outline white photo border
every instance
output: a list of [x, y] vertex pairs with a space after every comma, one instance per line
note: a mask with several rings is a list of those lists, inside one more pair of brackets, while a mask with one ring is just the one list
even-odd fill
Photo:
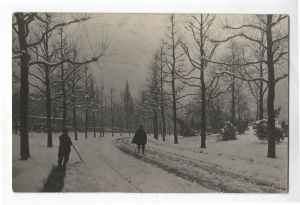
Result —
[[[299, 149], [299, 83], [298, 22], [298, 4], [297, 0], [184, 0], [75, 0], [71, 1], [65, 0], [0, 0], [0, 23], [1, 27], [0, 32], [0, 60], [1, 64], [0, 73], [0, 92], [1, 96], [0, 107], [1, 112], [0, 125], [0, 154], [1, 158], [0, 163], [1, 183], [0, 188], [1, 204], [28, 204], [32, 205], [37, 204], [106, 204], [181, 204], [211, 202], [281, 202], [300, 201], [300, 175], [299, 158], [300, 154]], [[289, 194], [201, 194], [136, 194], [114, 193], [67, 193], [63, 194], [37, 193], [29, 194], [13, 193], [12, 188], [12, 134], [11, 130], [12, 124], [12, 77], [11, 73], [12, 63], [12, 14], [19, 11], [28, 12], [89, 12], [93, 13], [97, 12], [112, 13], [205, 13], [228, 14], [288, 14], [290, 18], [290, 22], [289, 87], [289, 123], [290, 127], [289, 148]]]

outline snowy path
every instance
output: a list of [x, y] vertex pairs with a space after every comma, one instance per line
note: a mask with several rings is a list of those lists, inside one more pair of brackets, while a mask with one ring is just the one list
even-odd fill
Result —
[[135, 150], [127, 140], [128, 139], [123, 139], [117, 143], [119, 148], [126, 153], [130, 154], [150, 163], [154, 164], [164, 169], [174, 173], [179, 176], [189, 179], [218, 192], [237, 193], [244, 192], [248, 193], [267, 192], [280, 192], [285, 191], [285, 188], [281, 187], [275, 183], [272, 183], [257, 179], [251, 176], [242, 175], [237, 173], [231, 172], [225, 169], [219, 165], [204, 161], [195, 159], [174, 153], [153, 148], [148, 146], [147, 151], [147, 155], [141, 157], [135, 154]]
[[73, 141], [75, 145], [85, 161], [84, 163], [80, 162], [74, 150], [71, 155], [69, 165], [65, 178], [63, 192], [195, 192], [199, 193], [204, 192], [212, 192], [212, 191], [197, 184], [176, 176], [151, 164], [142, 161], [125, 154], [115, 147], [112, 137], [108, 136], [103, 138], [93, 138], [85, 139], [81, 138], [77, 141]]

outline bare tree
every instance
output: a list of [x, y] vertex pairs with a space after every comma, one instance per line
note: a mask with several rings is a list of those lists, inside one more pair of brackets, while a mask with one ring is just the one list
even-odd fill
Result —
[[110, 109], [111, 113], [110, 111], [111, 119], [111, 131], [113, 137], [114, 135], [114, 103], [113, 99], [114, 101], [113, 96], [113, 88], [111, 88], [110, 91]]
[[93, 134], [95, 139], [96, 137], [96, 118], [95, 113], [97, 112], [96, 108], [97, 110], [97, 98], [96, 94], [97, 95], [95, 91], [94, 81], [93, 78], [91, 78], [90, 83], [90, 89], [89, 87], [90, 93], [90, 106], [93, 124]]
[[146, 81], [148, 82], [147, 89], [147, 97], [146, 104], [144, 104], [144, 106], [146, 105], [149, 110], [152, 114], [151, 116], [153, 125], [153, 137], [158, 140], [158, 119], [159, 99], [159, 75], [158, 71], [159, 57], [158, 55], [155, 55], [153, 61], [149, 67], [148, 77], [147, 77]]
[[82, 71], [80, 68], [80, 70], [75, 67], [74, 66], [74, 70], [78, 71], [76, 72], [74, 72], [72, 78], [70, 79], [71, 87], [71, 99], [73, 118], [73, 123], [74, 135], [74, 139], [76, 140], [78, 139], [77, 132], [77, 107], [81, 101], [82, 102], [84, 99], [83, 94], [81, 89], [79, 85], [78, 85], [80, 81], [82, 78], [80, 71]]
[[130, 92], [129, 85], [128, 81], [126, 81], [124, 95], [123, 101], [124, 103], [124, 116], [126, 121], [126, 125], [127, 131], [129, 134], [130, 137], [130, 132], [131, 128], [130, 128], [132, 123], [132, 119], [134, 106], [133, 100]]
[[98, 91], [100, 92], [99, 95], [100, 100], [99, 98], [100, 114], [100, 121], [101, 123], [100, 128], [101, 126], [100, 134], [100, 138], [101, 136], [104, 137], [104, 96], [105, 98], [104, 93], [104, 86], [102, 83], [100, 90]]
[[21, 160], [27, 160], [30, 155], [29, 149], [28, 126], [27, 122], [28, 112], [28, 105], [29, 85], [28, 81], [30, 56], [28, 50], [29, 46], [27, 38], [29, 34], [29, 26], [34, 19], [34, 14], [15, 13], [14, 15], [16, 19], [16, 21], [13, 25], [14, 30], [18, 37], [19, 47], [18, 51], [15, 51], [19, 54], [20, 62], [21, 75], [20, 92], [20, 152]]
[[123, 130], [123, 92], [120, 92], [120, 136], [122, 136]]
[[[33, 48], [41, 43], [49, 33], [53, 31], [58, 28], [66, 26], [78, 22], [87, 20], [88, 18], [84, 17], [79, 19], [75, 19], [67, 22], [62, 22], [57, 24], [50, 29], [42, 33], [39, 39], [29, 43], [28, 37], [32, 36], [30, 24], [34, 21], [38, 21], [42, 22], [44, 21], [39, 14], [35, 13], [15, 13], [14, 16], [13, 29], [17, 36], [18, 42], [18, 49], [14, 50], [14, 54], [13, 59], [19, 59], [21, 72], [20, 79], [21, 83], [20, 88], [20, 150], [21, 160], [27, 160], [30, 155], [29, 149], [28, 126], [27, 122], [28, 114], [28, 105], [29, 83], [28, 77], [29, 75], [29, 67], [33, 65], [43, 65], [51, 67], [58, 66], [64, 62], [53, 63], [48, 62], [39, 60], [32, 60], [29, 51], [30, 48]], [[64, 61], [76, 64], [81, 64], [96, 61], [102, 56], [100, 55], [89, 60], [85, 62], [73, 62], [69, 59], [65, 59]]]
[[89, 124], [89, 109], [90, 95], [88, 87], [88, 82], [89, 82], [91, 77], [88, 73], [88, 68], [86, 65], [84, 68], [84, 75], [85, 91], [85, 100], [84, 104], [85, 114], [85, 139], [87, 139], [88, 135], [87, 135]]
[[[266, 39], [265, 38], [265, 32], [264, 32], [260, 30], [259, 33], [259, 40], [263, 43], [257, 46], [255, 45], [256, 46], [250, 50], [253, 50], [253, 55], [255, 60], [259, 61], [258, 65], [255, 64], [251, 65], [254, 69], [252, 70], [247, 69], [246, 66], [242, 66], [244, 67], [244, 75], [248, 77], [249, 78], [253, 78], [257, 77], [264, 78], [265, 76], [266, 71], [267, 67], [264, 65], [263, 61], [265, 57], [266, 53], [266, 48], [262, 45]], [[268, 84], [263, 81], [265, 80], [260, 80], [258, 81], [254, 81], [250, 82], [250, 81], [247, 82], [251, 93], [254, 98], [255, 98], [257, 105], [257, 115], [256, 119], [261, 121], [264, 117], [264, 97], [268, 87]], [[262, 24], [260, 21], [260, 25], [262, 26]], [[245, 59], [244, 57], [244, 61], [245, 63]]]
[[160, 90], [160, 103], [161, 111], [162, 129], [162, 133], [163, 141], [165, 141], [166, 131], [165, 113], [165, 102], [164, 85], [164, 81], [166, 77], [165, 76], [164, 69], [163, 52], [163, 45], [160, 50], [159, 61], [160, 64], [159, 69], [160, 73], [159, 71]]
[[173, 124], [174, 144], [178, 144], [177, 121], [177, 110], [180, 109], [177, 105], [178, 101], [185, 96], [179, 96], [180, 91], [182, 91], [184, 87], [184, 85], [179, 83], [178, 78], [178, 74], [183, 72], [182, 65], [183, 58], [184, 53], [180, 51], [180, 41], [178, 37], [177, 29], [175, 19], [173, 13], [170, 17], [170, 19], [166, 36], [167, 36], [165, 43], [164, 62], [168, 69], [166, 72], [168, 76], [168, 79], [164, 80], [167, 84], [168, 82], [171, 87], [171, 93], [164, 92], [166, 93], [164, 94], [171, 96], [172, 109], [173, 119]]
[[[184, 83], [192, 87], [200, 88], [201, 100], [201, 117], [202, 115], [201, 124], [201, 148], [206, 148], [206, 135], [207, 121], [206, 117], [207, 103], [212, 99], [226, 92], [229, 87], [224, 90], [217, 92], [217, 86], [219, 82], [220, 75], [209, 76], [208, 70], [209, 66], [209, 61], [214, 55], [217, 45], [210, 43], [211, 35], [211, 28], [215, 19], [215, 15], [205, 14], [200, 14], [199, 17], [193, 15], [186, 28], [192, 34], [194, 41], [197, 46], [198, 53], [194, 57], [190, 50], [192, 49], [188, 47], [187, 43], [181, 42], [182, 47], [192, 66], [192, 68], [187, 74], [183, 75], [179, 75], [184, 81]], [[196, 69], [200, 72], [200, 77], [191, 76]], [[194, 84], [190, 83], [190, 80], [198, 80], [201, 82], [198, 84]]]
[[[236, 38], [241, 38], [245, 39], [250, 42], [262, 47], [266, 49], [266, 57], [262, 60], [244, 63], [242, 64], [248, 66], [262, 62], [267, 65], [268, 76], [267, 79], [261, 77], [257, 77], [251, 78], [247, 76], [236, 75], [232, 73], [228, 72], [222, 72], [227, 74], [232, 75], [245, 81], [251, 82], [261, 80], [268, 84], [267, 108], [268, 116], [268, 152], [267, 157], [272, 158], [276, 158], [275, 121], [274, 107], [275, 93], [275, 88], [276, 84], [282, 79], [286, 78], [289, 74], [284, 73], [276, 77], [275, 72], [274, 66], [282, 60], [285, 55], [288, 55], [288, 40], [289, 34], [287, 28], [281, 27], [284, 23], [287, 27], [288, 15], [274, 15], [271, 14], [267, 15], [256, 15], [255, 22], [246, 23], [240, 26], [232, 26], [226, 25], [226, 28], [230, 30], [237, 31], [237, 33], [230, 36], [223, 40], [217, 42], [225, 42], [231, 39]], [[257, 33], [262, 32], [266, 38], [263, 42]], [[255, 34], [251, 35], [252, 33], [248, 31], [256, 31]]]

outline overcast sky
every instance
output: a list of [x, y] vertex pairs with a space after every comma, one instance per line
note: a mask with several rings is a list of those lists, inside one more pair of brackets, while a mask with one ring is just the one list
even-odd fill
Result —
[[160, 41], [164, 36], [168, 15], [147, 15], [125, 14], [93, 14], [92, 19], [85, 23], [85, 25], [80, 24], [75, 26], [79, 29], [86, 29], [87, 33], [85, 31], [77, 32], [76, 34], [80, 38], [80, 42], [82, 43], [86, 53], [90, 53], [91, 49], [86, 38], [89, 38], [92, 44], [93, 49], [97, 49], [103, 33], [103, 31], [107, 31], [110, 44], [108, 49], [106, 55], [99, 64], [94, 64], [89, 65], [94, 78], [99, 83], [104, 83], [105, 87], [109, 88], [113, 87], [117, 92], [124, 88], [126, 79], [128, 80], [131, 91], [135, 97], [143, 87], [147, 70], [154, 52], [159, 48]]
[[[94, 63], [89, 65], [93, 77], [98, 84], [103, 83], [107, 89], [114, 88], [115, 92], [119, 92], [124, 89], [126, 80], [128, 80], [132, 94], [135, 98], [144, 87], [147, 69], [153, 57], [154, 53], [160, 47], [161, 40], [165, 38], [166, 31], [170, 14], [91, 14], [91, 19], [83, 24], [74, 25], [70, 27], [68, 33], [79, 39], [79, 43], [81, 47], [81, 52], [87, 55], [92, 55], [91, 50], [96, 50], [100, 43], [103, 35], [107, 33], [110, 44], [108, 49], [106, 55], [98, 65]], [[285, 107], [282, 112], [287, 112], [287, 106], [288, 93], [287, 91], [288, 81], [284, 80], [279, 86], [276, 100], [276, 104]], [[244, 20], [247, 15], [217, 15], [215, 25], [221, 28], [222, 24], [226, 19], [232, 24], [240, 25]], [[186, 36], [186, 30], [182, 28], [183, 23], [188, 16], [176, 14], [175, 17], [180, 30], [180, 35]], [[219, 28], [215, 35], [219, 37], [223, 35]], [[92, 45], [92, 49], [88, 42], [88, 38]]]

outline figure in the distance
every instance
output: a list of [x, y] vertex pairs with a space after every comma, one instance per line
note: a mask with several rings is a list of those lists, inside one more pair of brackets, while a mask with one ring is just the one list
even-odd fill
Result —
[[140, 148], [142, 148], [142, 154], [144, 154], [145, 148], [145, 146], [147, 142], [147, 136], [145, 131], [144, 130], [142, 125], [140, 125], [140, 128], [136, 131], [134, 136], [132, 142], [133, 143], [137, 144], [138, 148], [138, 153], [140, 153]]

